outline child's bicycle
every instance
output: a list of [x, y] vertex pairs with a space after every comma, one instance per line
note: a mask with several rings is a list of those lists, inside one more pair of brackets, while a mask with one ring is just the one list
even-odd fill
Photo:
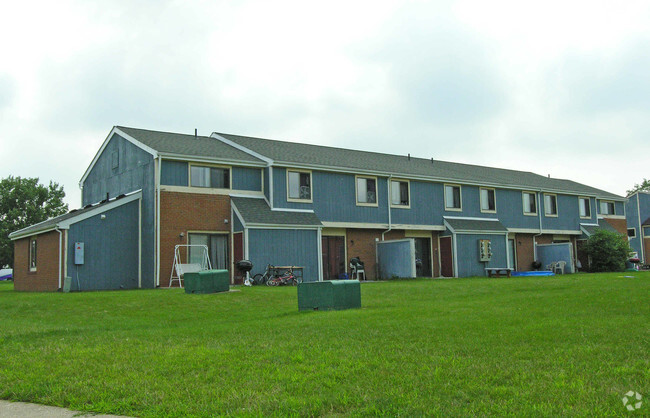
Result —
[[272, 278], [265, 283], [269, 286], [294, 285], [294, 286], [301, 282], [301, 279], [295, 275], [291, 268], [283, 274]]

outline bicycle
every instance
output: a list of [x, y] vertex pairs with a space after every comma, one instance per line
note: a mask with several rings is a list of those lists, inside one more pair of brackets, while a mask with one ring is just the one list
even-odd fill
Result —
[[293, 273], [292, 269], [288, 269], [284, 274], [276, 276], [266, 282], [267, 286], [272, 286], [291, 285], [295, 286], [302, 281], [301, 279]]
[[268, 264], [264, 273], [263, 274], [259, 273], [253, 276], [250, 280], [251, 284], [256, 285], [260, 285], [267, 284], [269, 280], [273, 278], [275, 275], [271, 273], [275, 269], [273, 265]]

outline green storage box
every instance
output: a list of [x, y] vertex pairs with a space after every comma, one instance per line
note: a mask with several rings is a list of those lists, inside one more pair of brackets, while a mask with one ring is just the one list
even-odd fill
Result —
[[361, 308], [361, 303], [360, 282], [357, 280], [331, 280], [333, 281], [311, 282], [303, 282], [298, 285], [298, 303], [299, 311], [308, 310], [339, 310], [355, 308]]
[[229, 274], [227, 270], [206, 270], [200, 272], [186, 273], [183, 275], [185, 292], [189, 294], [204, 294], [229, 291]]

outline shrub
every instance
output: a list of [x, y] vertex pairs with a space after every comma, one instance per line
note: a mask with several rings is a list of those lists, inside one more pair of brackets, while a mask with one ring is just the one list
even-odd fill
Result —
[[603, 230], [601, 229], [592, 235], [588, 240], [585, 246], [586, 253], [590, 258], [590, 271], [597, 272], [602, 272], [623, 271], [625, 268], [625, 263], [628, 258], [631, 251], [627, 238], [619, 233]]

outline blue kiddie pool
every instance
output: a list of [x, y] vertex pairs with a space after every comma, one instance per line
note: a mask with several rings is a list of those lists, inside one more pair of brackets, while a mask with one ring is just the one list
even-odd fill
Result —
[[523, 272], [517, 271], [513, 271], [510, 276], [552, 276], [556, 275], [553, 272], [549, 271], [529, 271]]
[[0, 281], [8, 280], [12, 280], [13, 277], [12, 276], [13, 270], [11, 269], [0, 269]]

